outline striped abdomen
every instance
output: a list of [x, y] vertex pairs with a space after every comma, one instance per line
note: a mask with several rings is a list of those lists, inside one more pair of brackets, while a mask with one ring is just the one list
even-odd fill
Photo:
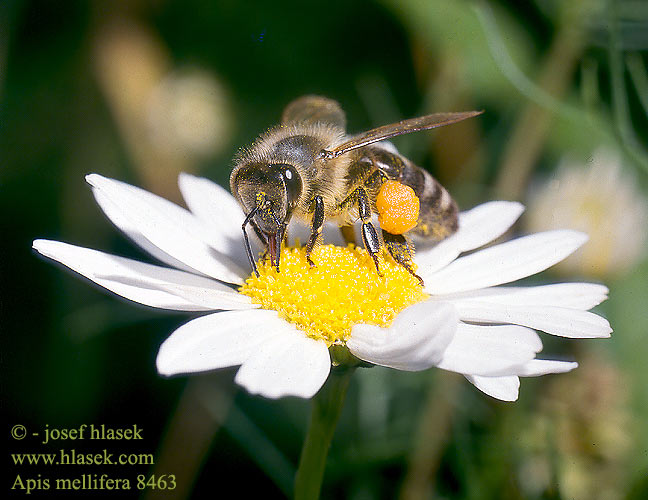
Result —
[[419, 199], [420, 206], [417, 224], [410, 232], [432, 240], [441, 240], [454, 233], [458, 228], [458, 209], [457, 205], [448, 192], [433, 176], [399, 154], [387, 150], [380, 147], [373, 147], [365, 153], [370, 156], [373, 163], [386, 177], [411, 187]]

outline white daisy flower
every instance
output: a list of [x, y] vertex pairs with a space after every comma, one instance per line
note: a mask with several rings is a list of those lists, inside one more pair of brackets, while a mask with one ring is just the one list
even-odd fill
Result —
[[606, 299], [607, 288], [598, 284], [574, 283], [519, 287], [499, 287], [537, 273], [561, 261], [585, 242], [586, 235], [565, 229], [526, 236], [460, 257], [462, 253], [479, 249], [504, 233], [520, 215], [524, 207], [514, 202], [490, 202], [460, 214], [460, 231], [433, 247], [417, 252], [418, 274], [426, 281], [423, 290], [409, 273], [387, 258], [380, 264], [384, 277], [378, 277], [370, 257], [362, 249], [321, 245], [312, 255], [318, 267], [312, 268], [305, 261], [303, 249], [289, 247], [282, 252], [280, 274], [270, 264], [259, 264], [260, 278], [250, 274], [240, 228], [245, 215], [230, 193], [208, 180], [183, 173], [178, 181], [189, 211], [142, 189], [92, 173], [86, 177], [101, 208], [113, 223], [142, 248], [169, 267], [148, 264], [57, 241], [35, 240], [32, 246], [43, 255], [57, 261], [120, 296], [151, 307], [185, 311], [209, 312], [181, 326], [161, 345], [156, 363], [161, 375], [186, 374], [240, 365], [235, 381], [250, 392], [274, 399], [283, 396], [313, 397], [328, 377], [332, 363], [329, 346], [340, 345], [365, 362], [408, 371], [424, 370], [434, 366], [462, 374], [479, 389], [496, 398], [510, 401], [518, 398], [519, 377], [571, 371], [578, 363], [535, 358], [543, 346], [536, 330], [563, 337], [582, 338], [608, 337], [612, 331], [606, 319], [587, 311]]
[[589, 244], [560, 263], [555, 269], [566, 275], [590, 276], [599, 278], [619, 275], [632, 269], [645, 257], [648, 238], [648, 201], [639, 188], [631, 170], [624, 167], [621, 157], [615, 150], [597, 149], [586, 164], [564, 158], [557, 170], [546, 184], [536, 186], [530, 197], [529, 209], [526, 215], [526, 226], [532, 231], [544, 230], [562, 227], [570, 227], [586, 232], [590, 237]]

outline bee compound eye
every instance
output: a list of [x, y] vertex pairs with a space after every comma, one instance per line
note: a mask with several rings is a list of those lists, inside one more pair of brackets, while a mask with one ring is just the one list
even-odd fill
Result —
[[301, 195], [302, 189], [302, 183], [300, 175], [294, 167], [286, 164], [281, 166], [283, 167], [282, 173], [282, 177], [286, 190], [288, 201], [291, 206], [295, 204]]

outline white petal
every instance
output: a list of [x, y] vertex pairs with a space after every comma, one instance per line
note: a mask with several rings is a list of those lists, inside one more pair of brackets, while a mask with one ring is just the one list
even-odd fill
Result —
[[567, 230], [556, 230], [526, 236], [482, 250], [460, 258], [438, 272], [422, 276], [426, 283], [425, 292], [432, 294], [447, 294], [479, 289], [510, 282], [538, 273], [559, 262], [572, 253], [586, 241], [587, 236], [579, 232]]
[[160, 346], [156, 362], [159, 373], [167, 376], [177, 374], [198, 372], [239, 365], [244, 362], [261, 343], [274, 336], [280, 336], [289, 330], [289, 325], [278, 317], [275, 311], [261, 310], [229, 311], [210, 314], [192, 320], [175, 330]]
[[[174, 310], [201, 311], [217, 309], [249, 309], [255, 307], [248, 299], [222, 284], [208, 278], [187, 273], [183, 271], [165, 268], [61, 242], [46, 240], [35, 240], [32, 247], [43, 255], [59, 262], [105, 288], [127, 299], [149, 306]], [[183, 287], [200, 288], [202, 296], [201, 300], [180, 292]]]
[[225, 236], [233, 238], [241, 239], [241, 225], [245, 218], [242, 208], [232, 195], [222, 187], [208, 179], [195, 176], [182, 172], [179, 176], [179, 187], [184, 199], [192, 213], [205, 223], [217, 225]]
[[[207, 179], [193, 176], [182, 172], [179, 177], [179, 187], [187, 205], [199, 221], [201, 225], [201, 237], [212, 247], [228, 256], [244, 269], [249, 267], [241, 226], [245, 218], [242, 208], [230, 193], [217, 184]], [[252, 247], [253, 254], [257, 254], [261, 246], [255, 232], [250, 230], [249, 237]]]
[[584, 310], [590, 309], [607, 299], [608, 289], [602, 285], [590, 283], [562, 283], [549, 285], [522, 287], [496, 287], [467, 292], [453, 296], [451, 301], [455, 303], [465, 300], [517, 306], [528, 305], [538, 306], [542, 305]]
[[572, 370], [578, 367], [578, 363], [554, 360], [534, 359], [522, 366], [518, 371], [517, 375], [529, 377], [530, 376], [538, 376], [548, 374], [564, 373]]
[[243, 363], [234, 380], [253, 394], [258, 394], [270, 398], [277, 398], [285, 396], [295, 396], [305, 398], [311, 398], [320, 389], [329, 375], [331, 363], [327, 345], [322, 341], [318, 341], [307, 337], [290, 325], [291, 330], [272, 337], [257, 347], [248, 359]]
[[416, 242], [416, 246], [415, 261], [418, 267], [416, 272], [426, 281], [428, 276], [446, 266], [457, 258], [461, 254], [459, 237], [456, 233], [430, 247], [426, 248], [423, 243]]
[[445, 266], [456, 258], [460, 253], [484, 246], [503, 234], [514, 224], [524, 210], [524, 206], [518, 202], [494, 201], [479, 205], [472, 209], [461, 213], [459, 217], [459, 230], [453, 235], [440, 242], [430, 249], [425, 249], [423, 242], [416, 255], [416, 262], [419, 267], [418, 271], [425, 280], [425, 276]]
[[465, 228], [462, 235], [461, 250], [466, 251], [476, 249], [489, 243], [506, 232], [517, 220], [524, 211], [524, 207], [520, 202], [502, 201], [493, 201], [479, 205], [476, 207], [460, 214], [460, 227]]
[[[222, 285], [223, 289], [216, 290], [199, 286], [172, 283], [166, 284], [157, 285], [161, 289], [167, 291], [176, 296], [184, 298], [194, 304], [200, 305], [209, 310], [236, 310], [255, 309], [260, 307], [260, 305], [252, 303], [250, 298]], [[213, 283], [220, 285], [217, 281]]]
[[158, 260], [175, 268], [180, 269], [195, 274], [198, 272], [189, 266], [169, 255], [154, 245], [143, 236], [137, 227], [132, 224], [127, 217], [123, 215], [121, 209], [108, 197], [101, 191], [93, 189], [92, 192], [98, 205], [111, 222], [137, 245]]
[[519, 394], [519, 388], [520, 382], [517, 376], [488, 377], [467, 375], [466, 378], [480, 390], [488, 395], [500, 400], [507, 401], [516, 401]]
[[351, 336], [346, 345], [353, 354], [361, 359], [379, 365], [409, 371], [418, 371], [432, 367], [440, 361], [456, 330], [458, 322], [456, 312], [452, 305], [440, 302], [426, 301], [407, 308], [398, 315], [389, 328], [384, 328], [360, 324], [353, 327]]
[[454, 337], [448, 346], [438, 367], [443, 369], [465, 374], [492, 376], [517, 374], [515, 369], [534, 359], [537, 352], [541, 350], [542, 344], [536, 332], [530, 329], [513, 325], [495, 326], [479, 326], [460, 323]]
[[115, 223], [126, 220], [131, 228], [135, 228], [142, 237], [171, 257], [189, 266], [197, 271], [222, 281], [241, 284], [245, 275], [243, 270], [222, 253], [210, 247], [200, 235], [201, 228], [191, 213], [172, 203], [151, 193], [127, 184], [95, 174], [86, 176], [87, 182], [96, 190], [109, 199], [118, 210], [121, 217]]
[[575, 338], [605, 338], [610, 336], [612, 330], [607, 320], [593, 313], [579, 310], [550, 306], [511, 306], [489, 303], [466, 301], [458, 301], [456, 305], [460, 318], [464, 321], [483, 323], [506, 323], [522, 325], [537, 329], [553, 335]]

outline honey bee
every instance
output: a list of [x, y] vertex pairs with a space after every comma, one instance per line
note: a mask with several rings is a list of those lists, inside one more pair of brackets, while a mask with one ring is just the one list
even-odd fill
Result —
[[[325, 219], [337, 222], [346, 241], [355, 243], [354, 223], [361, 220], [361, 233], [364, 246], [373, 259], [377, 273], [381, 275], [378, 257], [384, 247], [395, 260], [423, 283], [415, 273], [412, 259], [414, 248], [409, 234], [415, 234], [434, 241], [440, 241], [458, 229], [458, 208], [448, 191], [431, 175], [397, 152], [391, 144], [383, 141], [396, 136], [448, 125], [478, 115], [481, 111], [432, 114], [379, 127], [354, 136], [345, 135], [346, 115], [336, 101], [318, 96], [305, 96], [292, 101], [283, 112], [281, 124], [261, 135], [250, 147], [239, 152], [230, 179], [231, 192], [241, 205], [246, 216], [242, 226], [247, 255], [255, 275], [259, 275], [246, 230], [249, 223], [265, 246], [266, 252], [279, 273], [280, 250], [287, 226], [292, 217], [298, 217], [312, 227], [305, 251], [309, 265], [315, 266], [310, 255], [320, 239]], [[372, 221], [372, 214], [377, 214], [382, 228], [380, 237]], [[386, 190], [387, 186], [401, 188], [396, 196]], [[381, 218], [392, 222], [383, 225]]]

